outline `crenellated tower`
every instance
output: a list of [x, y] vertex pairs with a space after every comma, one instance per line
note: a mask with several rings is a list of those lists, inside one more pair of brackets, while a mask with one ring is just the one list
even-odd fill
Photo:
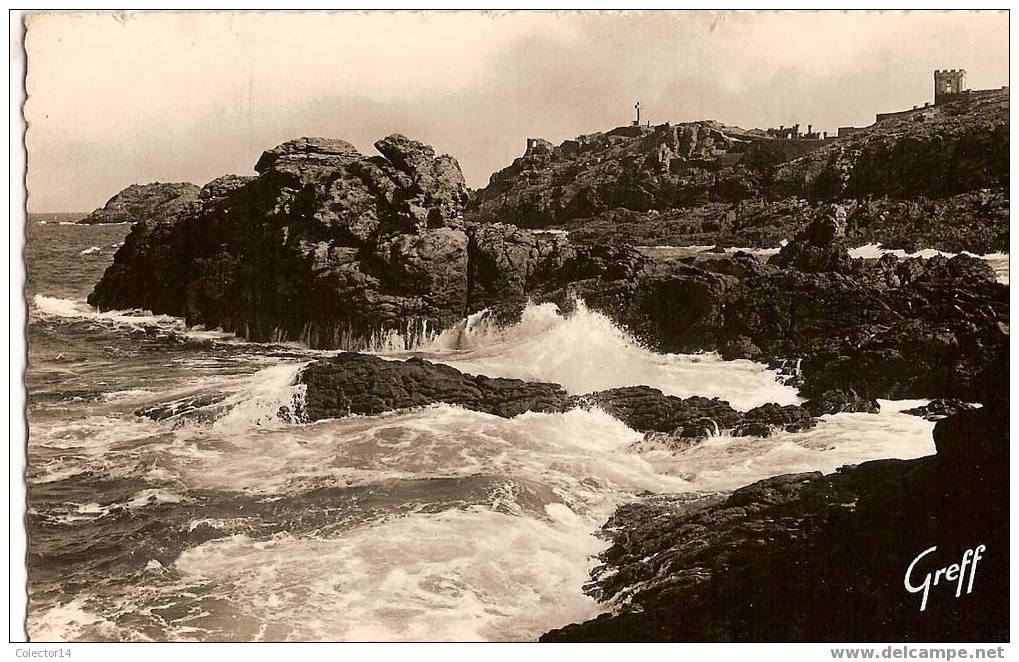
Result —
[[939, 104], [950, 100], [955, 96], [967, 89], [965, 80], [966, 72], [964, 69], [953, 69], [949, 70], [934, 70], [934, 103]]

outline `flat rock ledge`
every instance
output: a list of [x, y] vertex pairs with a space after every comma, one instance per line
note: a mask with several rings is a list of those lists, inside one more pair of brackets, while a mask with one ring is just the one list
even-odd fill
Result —
[[311, 421], [357, 415], [374, 415], [386, 412], [443, 403], [504, 417], [511, 417], [527, 412], [563, 412], [574, 408], [597, 407], [617, 418], [633, 429], [646, 434], [645, 439], [663, 441], [672, 446], [686, 446], [725, 430], [744, 436], [768, 436], [776, 430], [797, 431], [813, 427], [816, 421], [806, 408], [794, 405], [781, 406], [771, 403], [741, 413], [722, 400], [697, 396], [685, 398], [663, 394], [660, 390], [646, 386], [620, 387], [577, 396], [568, 394], [559, 384], [465, 374], [451, 367], [414, 357], [401, 361], [384, 359], [374, 355], [345, 352], [309, 364], [297, 375], [298, 382], [306, 386], [303, 410], [298, 412], [298, 420]]

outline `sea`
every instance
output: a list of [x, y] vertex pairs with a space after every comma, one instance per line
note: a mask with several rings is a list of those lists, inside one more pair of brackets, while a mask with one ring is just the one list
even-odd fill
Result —
[[[618, 607], [599, 603], [584, 592], [599, 553], [610, 545], [600, 529], [618, 505], [650, 493], [718, 494], [776, 474], [835, 469], [876, 458], [912, 458], [933, 453], [932, 422], [900, 412], [923, 401], [882, 401], [881, 413], [827, 415], [813, 430], [761, 439], [719, 435], [682, 452], [640, 443], [642, 435], [598, 409], [524, 414], [508, 419], [447, 405], [300, 424], [279, 413], [304, 396], [294, 378], [305, 364], [329, 354], [294, 344], [256, 344], [144, 310], [96, 311], [84, 301], [130, 230], [127, 225], [76, 225], [77, 215], [30, 215], [27, 231], [27, 441], [28, 633], [32, 641], [530, 641], [547, 631]], [[567, 317], [551, 304], [529, 305], [518, 324], [499, 329], [477, 314], [408, 348], [400, 336], [381, 338], [374, 351], [390, 360], [419, 356], [472, 373], [558, 382], [572, 394], [641, 383], [678, 396], [717, 396], [744, 410], [766, 402], [800, 403], [796, 391], [763, 364], [714, 356], [653, 353], [583, 302]], [[223, 396], [217, 405], [157, 421], [135, 415], [140, 408], [205, 395]]]

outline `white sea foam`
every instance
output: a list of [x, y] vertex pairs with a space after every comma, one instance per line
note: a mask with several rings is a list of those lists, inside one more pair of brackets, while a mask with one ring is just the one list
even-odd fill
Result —
[[616, 504], [642, 491], [671, 492], [729, 490], [772, 475], [806, 471], [830, 471], [843, 464], [887, 457], [909, 458], [932, 453], [929, 421], [899, 413], [899, 403], [885, 402], [882, 415], [844, 414], [825, 417], [817, 429], [799, 434], [779, 434], [769, 439], [716, 437], [683, 453], [626, 451], [641, 436], [599, 410], [550, 414], [528, 413], [509, 420], [447, 406], [430, 407], [389, 417], [337, 420], [269, 435], [249, 435], [224, 455], [212, 454], [188, 470], [207, 487], [252, 488], [278, 494], [318, 471], [321, 478], [346, 467], [375, 482], [396, 472], [406, 477], [498, 475], [510, 480], [549, 486], [558, 500], [545, 504], [543, 512], [478, 504], [431, 514], [414, 513], [333, 537], [281, 534], [262, 542], [240, 534], [203, 544], [182, 554], [174, 568], [184, 581], [205, 583], [243, 613], [294, 639], [385, 640], [528, 640], [551, 628], [592, 617], [601, 607], [582, 594], [594, 556], [606, 545], [592, 534]]
[[214, 427], [221, 432], [229, 432], [235, 430], [244, 430], [252, 427], [269, 428], [292, 423], [295, 410], [303, 407], [306, 385], [297, 383], [296, 378], [298, 373], [308, 362], [286, 363], [265, 368], [249, 376], [242, 378], [234, 388], [238, 389], [221, 404], [230, 410], [215, 421]]
[[330, 540], [284, 535], [262, 543], [241, 535], [207, 543], [184, 553], [174, 566], [186, 581], [211, 581], [246, 613], [287, 633], [286, 638], [299, 640], [424, 641], [527, 640], [566, 622], [584, 620], [598, 612], [595, 602], [577, 589], [587, 581], [594, 555], [606, 545], [591, 534], [593, 522], [582, 520], [562, 505], [550, 506], [544, 519], [517, 517], [479, 508], [410, 515]]
[[575, 311], [564, 317], [552, 303], [527, 306], [519, 323], [503, 329], [480, 313], [442, 334], [423, 348], [429, 357], [469, 373], [558, 383], [572, 393], [581, 394], [620, 386], [647, 385], [661, 389], [664, 393], [684, 397], [696, 395], [726, 399], [736, 408], [747, 409], [769, 402], [791, 404], [800, 402], [794, 389], [780, 383], [775, 372], [749, 360], [724, 361], [714, 354], [659, 354], [646, 349], [604, 315], [590, 310], [579, 301]]
[[92, 246], [79, 252], [79, 255], [84, 256], [92, 254], [101, 252], [102, 248], [98, 246]]
[[105, 638], [117, 639], [120, 632], [116, 625], [97, 613], [89, 606], [87, 597], [82, 594], [68, 601], [46, 609], [28, 619], [27, 633], [32, 641], [72, 641], [79, 639], [97, 641]]
[[157, 315], [145, 310], [118, 310], [101, 312], [80, 300], [76, 301], [68, 299], [36, 294], [33, 298], [35, 312], [43, 318], [61, 318], [89, 320], [114, 326], [124, 326], [136, 329], [148, 327], [156, 327], [195, 339], [230, 341], [236, 341], [235, 335], [215, 330], [206, 330], [200, 327], [188, 327], [182, 319], [167, 315]]

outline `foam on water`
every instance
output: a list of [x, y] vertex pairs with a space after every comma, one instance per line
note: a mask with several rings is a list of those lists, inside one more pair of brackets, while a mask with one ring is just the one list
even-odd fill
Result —
[[297, 383], [297, 375], [307, 362], [295, 363], [286, 363], [266, 368], [240, 380], [234, 386], [235, 392], [223, 402], [223, 406], [229, 407], [229, 411], [215, 421], [214, 426], [221, 434], [244, 430], [253, 427], [269, 428], [293, 423], [295, 412], [303, 408], [306, 385]]
[[606, 544], [591, 535], [591, 523], [576, 517], [566, 507], [549, 507], [545, 519], [517, 517], [480, 509], [452, 510], [434, 514], [414, 514], [333, 539], [299, 538], [285, 535], [266, 542], [253, 541], [242, 535], [205, 544], [182, 555], [174, 567], [186, 581], [208, 581], [242, 605], [241, 610], [293, 639], [367, 641], [451, 641], [532, 640], [540, 633], [565, 622], [583, 620], [598, 612], [594, 601], [577, 590], [588, 578], [593, 558]]
[[518, 323], [504, 329], [491, 322], [482, 311], [460, 325], [444, 332], [423, 348], [427, 357], [447, 364], [467, 373], [559, 383], [571, 393], [580, 394], [622, 386], [647, 385], [661, 389], [664, 393], [684, 397], [696, 395], [726, 399], [737, 409], [748, 409], [764, 403], [794, 404], [800, 402], [794, 389], [780, 383], [776, 372], [751, 361], [724, 361], [714, 354], [658, 354], [645, 348], [603, 314], [590, 310], [579, 300], [573, 313], [563, 317], [555, 304], [528, 305]]
[[29, 618], [27, 622], [27, 633], [32, 641], [73, 641], [77, 639], [90, 640], [115, 639], [120, 632], [116, 625], [89, 608], [87, 604], [88, 600], [84, 595], [80, 595], [67, 602], [59, 604]]
[[123, 326], [135, 329], [142, 329], [148, 327], [156, 327], [195, 339], [212, 339], [226, 341], [236, 340], [235, 336], [221, 331], [211, 331], [198, 327], [188, 327], [181, 318], [165, 315], [156, 315], [144, 310], [118, 310], [101, 312], [87, 304], [87, 302], [36, 294], [33, 298], [34, 312], [42, 318], [62, 318], [88, 320], [115, 326]]

